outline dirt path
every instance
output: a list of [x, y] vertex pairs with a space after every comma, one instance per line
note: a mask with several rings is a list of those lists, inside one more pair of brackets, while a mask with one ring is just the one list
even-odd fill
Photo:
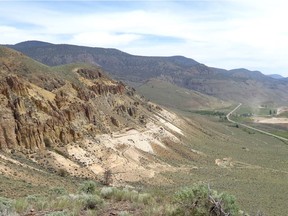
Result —
[[274, 134], [268, 132], [252, 127], [245, 124], [244, 124], [231, 120], [230, 117], [242, 104], [241, 102], [239, 105], [226, 115], [227, 120], [232, 123], [237, 124], [239, 125], [250, 129], [261, 133], [270, 136], [277, 138], [281, 140], [288, 141], [288, 139]]

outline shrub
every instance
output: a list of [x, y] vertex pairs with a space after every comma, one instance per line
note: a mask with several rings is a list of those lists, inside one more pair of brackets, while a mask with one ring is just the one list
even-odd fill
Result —
[[28, 208], [29, 210], [29, 206], [30, 206], [27, 200], [28, 199], [22, 198], [17, 200], [16, 199], [15, 206], [16, 212], [20, 213], [25, 212]]
[[225, 212], [229, 212], [231, 216], [232, 215], [237, 215], [239, 211], [239, 209], [236, 203], [236, 198], [232, 195], [226, 193], [222, 193], [220, 194], [218, 199], [222, 201], [223, 205], [223, 208]]
[[62, 168], [58, 170], [58, 175], [62, 177], [66, 177], [68, 174], [68, 172], [64, 169]]
[[138, 198], [138, 202], [143, 203], [145, 205], [147, 205], [153, 202], [153, 199], [151, 195], [146, 193], [142, 193], [144, 194], [139, 194]]
[[53, 195], [66, 195], [67, 193], [66, 189], [63, 187], [54, 187], [56, 188], [51, 188], [49, 191], [50, 194]]
[[2, 197], [0, 197], [0, 215], [13, 215], [14, 213], [14, 206], [15, 202], [14, 200]]
[[95, 193], [96, 188], [97, 184], [93, 181], [85, 181], [80, 187], [80, 192], [85, 192], [83, 193], [91, 194]]
[[132, 202], [136, 202], [138, 201], [141, 194], [140, 195], [137, 191], [133, 190], [131, 191], [127, 188], [123, 188], [122, 191], [122, 198], [123, 196], [122, 200], [128, 200]]
[[93, 209], [91, 210], [97, 209], [101, 206], [102, 206], [104, 202], [103, 201], [99, 196], [95, 195], [86, 195], [82, 197], [84, 208], [84, 209], [88, 210], [86, 209]]
[[39, 198], [39, 195], [28, 195], [26, 198], [27, 202], [32, 203], [32, 202], [36, 202]]
[[100, 194], [103, 198], [108, 199], [110, 199], [112, 197], [113, 193], [113, 188], [111, 187], [103, 187], [100, 192]]
[[[45, 210], [50, 208], [53, 203], [50, 199], [50, 197], [48, 196], [37, 194], [33, 195], [28, 195], [25, 199], [27, 203], [38, 211], [40, 211]], [[53, 200], [54, 202], [54, 197]]]
[[85, 209], [96, 209], [98, 206], [98, 204], [102, 204], [102, 203], [99, 198], [99, 197], [92, 196], [94, 197], [90, 197], [86, 200], [85, 201]]
[[51, 202], [51, 205], [53, 205], [53, 208], [56, 209], [63, 209], [61, 210], [69, 208], [71, 208], [69, 207], [74, 206], [73, 202], [71, 202], [72, 200], [69, 196], [63, 195], [59, 197], [58, 197]]
[[214, 190], [210, 190], [209, 187], [203, 185], [200, 185], [189, 188], [185, 188], [176, 193], [174, 198], [176, 206], [177, 206], [175, 211], [173, 215], [182, 215], [205, 216], [211, 214], [217, 216], [221, 216], [229, 213], [229, 215], [233, 216], [238, 214], [238, 207], [235, 202], [235, 198], [229, 194], [223, 193], [219, 194]]
[[121, 201], [125, 199], [123, 199], [124, 195], [124, 192], [122, 190], [115, 188], [113, 188], [113, 194], [112, 198], [117, 201]]
[[209, 204], [208, 195], [208, 188], [204, 186], [200, 186], [196, 187], [197, 186], [190, 188], [184, 188], [175, 194], [175, 202], [178, 206], [177, 210], [176, 208], [177, 215], [203, 215], [208, 214], [207, 213], [206, 209]]
[[100, 194], [103, 198], [108, 199], [113, 199], [117, 201], [128, 201], [136, 203], [140, 203], [146, 205], [152, 203], [154, 200], [152, 196], [151, 195], [146, 193], [140, 194], [136, 191], [134, 190], [130, 190], [127, 188], [120, 189], [116, 188], [108, 187], [103, 187], [100, 192]]
[[50, 206], [51, 202], [46, 199], [42, 198], [44, 199], [37, 200], [36, 204], [35, 202], [33, 206], [37, 209], [36, 210], [40, 211], [48, 209]]

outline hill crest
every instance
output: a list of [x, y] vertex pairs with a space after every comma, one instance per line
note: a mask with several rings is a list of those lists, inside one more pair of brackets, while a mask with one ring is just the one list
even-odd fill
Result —
[[186, 88], [192, 90], [227, 101], [241, 102], [247, 104], [260, 105], [269, 101], [273, 101], [277, 104], [284, 104], [288, 99], [288, 84], [287, 80], [277, 80], [265, 75], [258, 71], [250, 71], [246, 69], [242, 69], [226, 70], [207, 66], [196, 61], [182, 56], [162, 57], [148, 57], [131, 55], [115, 49], [96, 48], [70, 45], [50, 45], [42, 47], [26, 46], [24, 41], [21, 46], [15, 45], [8, 46], [22, 52], [38, 61], [51, 66], [73, 63], [82, 62], [100, 66], [113, 77], [123, 81], [137, 88], [145, 83], [145, 81], [152, 79], [157, 79], [165, 81], [182, 88]]

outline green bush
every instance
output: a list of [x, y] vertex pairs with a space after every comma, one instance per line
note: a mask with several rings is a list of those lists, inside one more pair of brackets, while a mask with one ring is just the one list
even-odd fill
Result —
[[79, 199], [82, 199], [83, 203], [84, 209], [88, 210], [88, 209], [92, 210], [99, 209], [99, 207], [103, 205], [104, 201], [97, 195], [87, 195], [83, 196]]
[[54, 187], [56, 188], [51, 188], [49, 191], [50, 194], [53, 195], [66, 195], [67, 193], [66, 189], [63, 187]]
[[120, 189], [116, 188], [108, 187], [103, 187], [100, 192], [100, 194], [103, 198], [108, 199], [112, 199], [118, 201], [129, 201], [135, 203], [139, 203], [146, 205], [150, 204], [154, 201], [153, 197], [149, 194], [145, 193], [141, 194], [134, 190], [130, 190], [127, 188]]
[[40, 199], [40, 195], [28, 195], [26, 198], [27, 202], [31, 203], [35, 203], [36, 201]]
[[28, 199], [22, 198], [21, 199], [17, 199], [14, 205], [15, 207], [16, 212], [21, 213], [27, 211], [27, 208], [28, 210], [30, 206], [28, 201], [26, 200]]
[[87, 193], [87, 194], [91, 194], [95, 193], [97, 184], [93, 181], [86, 181], [82, 183], [79, 189], [81, 193], [82, 192]]
[[102, 204], [102, 202], [98, 202], [101, 200], [97, 197], [93, 197], [95, 196], [91, 197], [90, 197], [86, 200], [85, 201], [85, 209], [94, 209], [98, 208], [98, 204]]
[[153, 202], [153, 198], [150, 194], [144, 193], [143, 194], [139, 194], [138, 198], [138, 202], [141, 203], [143, 203], [145, 205], [151, 204]]
[[219, 194], [214, 190], [210, 190], [207, 186], [201, 185], [197, 185], [199, 186], [194, 186], [190, 188], [185, 188], [181, 190], [175, 194], [174, 201], [176, 205], [176, 209], [172, 215], [183, 215], [204, 216], [209, 215], [222, 216], [224, 212], [232, 216], [238, 215], [239, 209], [235, 202], [235, 198], [229, 194], [223, 193]]
[[234, 196], [226, 193], [221, 193], [219, 197], [220, 200], [221, 198], [223, 205], [224, 203], [223, 207], [225, 212], [229, 212], [232, 215], [237, 215], [239, 211], [239, 207], [237, 206], [236, 199]]
[[72, 207], [70, 206], [74, 206], [74, 205], [72, 201], [72, 197], [71, 199], [70, 197], [66, 195], [61, 195], [63, 196], [57, 197], [51, 201], [51, 205], [52, 205], [54, 209], [68, 209]]
[[114, 192], [112, 187], [103, 187], [100, 192], [100, 194], [103, 198], [108, 199], [110, 199], [112, 196]]
[[113, 199], [115, 199], [117, 201], [123, 201], [127, 200], [128, 195], [128, 191], [121, 190], [116, 188], [114, 188], [113, 193]]
[[15, 202], [14, 200], [2, 197], [0, 197], [0, 215], [16, 215], [14, 210], [14, 206]]

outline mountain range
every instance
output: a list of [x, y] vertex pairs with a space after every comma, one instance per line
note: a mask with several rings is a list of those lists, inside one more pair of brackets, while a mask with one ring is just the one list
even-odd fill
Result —
[[[250, 71], [246, 69], [240, 69], [226, 70], [207, 66], [192, 59], [181, 56], [161, 57], [151, 57], [131, 55], [116, 49], [96, 48], [62, 44], [54, 44], [37, 41], [28, 41], [12, 45], [6, 45], [9, 47], [19, 51], [42, 63], [50, 66], [54, 66], [72, 63], [82, 62], [99, 66], [114, 78], [121, 80], [139, 90], [140, 94], [143, 87], [150, 80], [161, 80], [182, 88], [188, 89], [223, 100], [236, 103], [241, 102], [246, 104], [259, 105], [267, 103], [285, 104], [288, 99], [288, 83], [287, 79], [275, 79], [265, 75], [258, 71]], [[157, 102], [161, 99], [157, 94], [153, 97]], [[149, 95], [144, 95], [149, 98]]]

